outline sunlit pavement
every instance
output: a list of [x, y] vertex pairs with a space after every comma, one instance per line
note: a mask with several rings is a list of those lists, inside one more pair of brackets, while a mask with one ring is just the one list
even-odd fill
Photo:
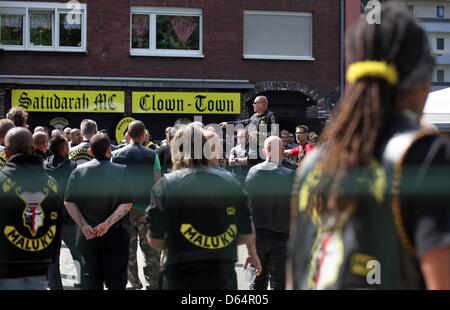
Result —
[[[75, 266], [72, 259], [70, 252], [67, 247], [63, 244], [61, 249], [60, 262], [60, 266], [62, 281], [65, 290], [69, 290], [80, 289], [78, 288], [74, 288], [74, 284], [78, 282], [78, 278]], [[236, 271], [238, 279], [238, 290], [247, 290], [250, 284], [244, 280], [244, 276], [243, 265], [247, 256], [247, 251], [245, 246], [241, 245], [238, 249], [238, 261], [236, 264]], [[140, 267], [139, 274], [142, 283], [145, 288], [146, 285], [145, 279], [144, 277], [142, 268]], [[143, 262], [143, 257], [141, 252], [139, 248], [138, 255], [138, 265], [142, 266]], [[131, 288], [130, 282], [127, 287]]]

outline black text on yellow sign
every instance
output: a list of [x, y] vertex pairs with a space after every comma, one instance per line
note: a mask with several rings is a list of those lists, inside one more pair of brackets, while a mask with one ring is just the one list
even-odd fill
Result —
[[125, 99], [124, 92], [120, 91], [74, 91], [52, 90], [12, 90], [12, 107], [21, 107], [27, 111], [32, 112], [79, 112], [102, 113], [124, 113]]
[[165, 114], [240, 114], [240, 93], [216, 93], [176, 92], [132, 92], [132, 113]]

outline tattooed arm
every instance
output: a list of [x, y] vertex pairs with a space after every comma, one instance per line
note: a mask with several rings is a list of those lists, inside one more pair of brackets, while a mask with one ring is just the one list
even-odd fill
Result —
[[76, 203], [65, 201], [64, 202], [65, 206], [68, 212], [71, 217], [81, 229], [86, 239], [89, 240], [95, 238], [95, 234], [93, 229], [86, 221], [82, 215]]
[[115, 212], [103, 222], [98, 225], [94, 228], [95, 234], [97, 237], [102, 236], [107, 233], [107, 232], [111, 226], [112, 226], [129, 212], [132, 207], [132, 203], [122, 203], [124, 204], [120, 204], [118, 208], [114, 211]]

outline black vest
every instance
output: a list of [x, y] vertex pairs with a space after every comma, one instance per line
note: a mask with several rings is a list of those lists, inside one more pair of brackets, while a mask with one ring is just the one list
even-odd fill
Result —
[[156, 152], [140, 144], [132, 143], [124, 147], [113, 152], [111, 160], [114, 163], [126, 165], [130, 179], [131, 184], [129, 186], [132, 190], [130, 194], [133, 198], [133, 203], [141, 205], [148, 206], [150, 202], [150, 192], [155, 182], [154, 175], [154, 167]]
[[1, 202], [0, 213], [0, 277], [32, 276], [46, 273], [47, 266], [55, 259], [57, 250], [60, 246], [60, 230], [62, 214], [62, 199], [60, 190], [55, 180], [47, 175], [42, 167], [42, 159], [37, 156], [30, 157], [22, 155], [16, 155], [7, 162], [5, 167], [0, 172], [0, 198]]
[[381, 163], [375, 160], [362, 177], [352, 176], [344, 188], [358, 195], [358, 204], [354, 210], [349, 210], [338, 218], [333, 218], [335, 230], [329, 231], [325, 229], [327, 219], [321, 218], [314, 213], [310, 214], [306, 209], [309, 192], [320, 181], [320, 153], [316, 152], [304, 168], [306, 172], [303, 177], [298, 195], [300, 212], [297, 221], [296, 230], [291, 241], [291, 254], [295, 289], [424, 289], [425, 285], [417, 257], [412, 249], [410, 238], [406, 235], [401, 213], [400, 188], [403, 158], [407, 151], [417, 140], [429, 135], [418, 130], [410, 129], [390, 139], [383, 151]]
[[167, 239], [168, 253], [168, 264], [174, 263], [215, 259], [237, 261], [238, 221], [239, 211], [246, 203], [243, 192], [239, 184], [229, 172], [216, 168], [209, 168], [197, 169], [184, 169], [164, 175], [165, 185], [163, 190], [168, 193], [166, 203], [167, 211], [170, 215], [170, 221]]

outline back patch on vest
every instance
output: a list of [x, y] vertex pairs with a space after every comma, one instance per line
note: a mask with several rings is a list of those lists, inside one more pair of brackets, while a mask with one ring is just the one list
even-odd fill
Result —
[[339, 230], [334, 232], [321, 235], [316, 241], [310, 263], [310, 268], [308, 280], [310, 287], [316, 289], [326, 289], [335, 283], [338, 278], [339, 273], [344, 257], [344, 247], [341, 233]]
[[195, 229], [191, 224], [185, 223], [181, 225], [180, 230], [181, 234], [191, 243], [198, 247], [204, 248], [205, 249], [216, 250], [224, 248], [233, 242], [237, 235], [237, 227], [235, 224], [231, 224], [224, 233], [216, 236], [210, 236], [202, 234]]
[[[310, 253], [307, 278], [309, 287], [315, 289], [327, 289], [333, 286], [337, 282], [340, 273], [345, 266], [343, 266], [345, 251], [348, 250], [349, 244], [345, 244], [342, 235], [345, 228], [348, 222], [355, 210], [355, 207], [348, 208], [338, 216], [332, 218], [333, 228], [328, 227], [329, 224], [324, 222], [327, 218], [320, 215], [317, 211], [318, 207], [327, 207], [322, 205], [318, 205], [318, 201], [326, 201], [327, 197], [325, 192], [323, 200], [318, 199], [317, 196], [312, 196], [322, 180], [322, 174], [320, 161], [307, 175], [298, 192], [299, 212], [306, 212], [311, 211], [310, 215], [312, 223], [316, 226], [317, 232], [317, 236]], [[377, 160], [373, 160], [367, 168], [359, 169], [355, 169], [345, 177], [340, 188], [341, 194], [361, 198], [361, 202], [370, 203], [370, 206], [375, 208], [381, 206], [384, 200], [384, 195], [387, 185], [387, 177], [386, 172], [382, 166]], [[349, 268], [352, 274], [359, 276], [366, 276], [370, 270], [367, 266], [368, 262], [374, 260], [374, 257], [360, 253], [356, 253], [352, 256]]]
[[69, 158], [69, 159], [74, 161], [78, 164], [83, 164], [81, 163], [87, 162], [93, 159], [93, 158], [89, 152], [89, 149], [82, 148], [71, 152], [70, 151]]
[[[56, 192], [56, 187], [50, 179], [47, 184], [48, 187], [44, 187], [41, 191], [33, 192], [23, 191], [21, 187], [16, 185], [11, 179], [7, 179], [3, 184], [2, 188], [4, 192], [7, 192], [14, 188], [14, 193], [24, 202], [25, 207], [22, 213], [22, 217], [21, 222], [23, 226], [18, 230], [14, 225], [6, 225], [3, 232], [5, 236], [13, 245], [22, 250], [33, 252], [41, 251], [47, 248], [52, 242], [55, 237], [56, 231], [56, 225], [51, 225], [46, 232], [42, 232], [42, 228], [45, 220], [56, 221], [58, 217], [58, 212], [51, 212], [47, 215], [41, 205], [41, 204], [46, 198], [50, 190]], [[20, 233], [19, 230], [23, 230], [25, 226], [28, 237]]]
[[6, 155], [4, 151], [0, 151], [0, 168], [4, 166], [5, 166], [7, 160], [6, 159]]

